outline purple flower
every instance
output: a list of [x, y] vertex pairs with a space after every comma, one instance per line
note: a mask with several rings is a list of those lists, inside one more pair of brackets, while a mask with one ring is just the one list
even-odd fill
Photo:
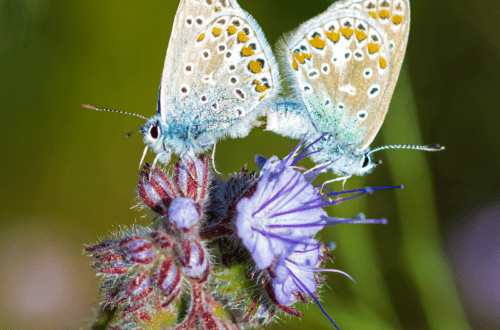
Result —
[[260, 269], [265, 269], [271, 265], [276, 256], [285, 258], [294, 251], [296, 245], [308, 240], [326, 224], [327, 213], [315, 204], [321, 206], [324, 202], [318, 191], [302, 173], [295, 169], [293, 159], [289, 157], [281, 161], [274, 155], [267, 161], [262, 169], [254, 194], [249, 198], [242, 198], [237, 205], [237, 213], [236, 226], [238, 235]]
[[[208, 155], [199, 159], [180, 160], [176, 163], [171, 177], [155, 167], [152, 171], [147, 163], [140, 177], [138, 191], [143, 204], [158, 214], [151, 227], [137, 226], [130, 230], [122, 231], [112, 238], [85, 249], [93, 254], [94, 266], [103, 278], [104, 306], [115, 310], [123, 316], [110, 322], [110, 329], [134, 329], [144, 323], [155, 324], [164, 312], [173, 316], [182, 315], [171, 328], [180, 330], [200, 328], [218, 330], [261, 326], [271, 321], [279, 310], [297, 317], [304, 315], [292, 306], [297, 302], [315, 302], [333, 325], [338, 328], [320, 304], [317, 290], [325, 278], [319, 272], [334, 272], [348, 275], [339, 270], [323, 269], [322, 264], [331, 256], [326, 245], [317, 241], [313, 236], [325, 226], [349, 223], [386, 223], [385, 219], [366, 219], [362, 216], [350, 219], [329, 217], [322, 208], [346, 201], [377, 190], [397, 188], [393, 187], [364, 188], [355, 190], [325, 193], [311, 183], [330, 162], [307, 171], [296, 166], [297, 162], [321, 150], [308, 151], [315, 141], [301, 149], [304, 138], [289, 155], [281, 160], [274, 156], [269, 159], [259, 156], [255, 157], [261, 174], [248, 173], [245, 167], [228, 180], [209, 177]], [[351, 196], [341, 198], [345, 193]]]
[[273, 280], [273, 287], [275, 295], [279, 303], [285, 305], [295, 301], [296, 299], [292, 292], [312, 293], [316, 291], [317, 284], [316, 283], [314, 268], [318, 266], [320, 262], [320, 245], [315, 239], [310, 239], [307, 243], [297, 245], [294, 251], [288, 257], [279, 259], [274, 270], [275, 277]]
[[[235, 221], [236, 232], [242, 243], [249, 252], [257, 267], [262, 270], [268, 296], [277, 307], [291, 315], [300, 316], [300, 312], [289, 306], [299, 300], [307, 303], [307, 294], [313, 299], [332, 324], [337, 327], [324, 310], [316, 296], [317, 284], [320, 280], [319, 271], [343, 273], [337, 270], [319, 268], [321, 262], [325, 260], [321, 251], [322, 244], [312, 238], [322, 227], [346, 223], [386, 223], [385, 219], [375, 220], [362, 217], [350, 219], [328, 217], [323, 208], [356, 198], [376, 190], [392, 189], [397, 187], [381, 187], [360, 189], [323, 194], [319, 188], [311, 183], [323, 169], [332, 163], [327, 163], [305, 172], [295, 166], [298, 161], [320, 150], [307, 153], [309, 148], [317, 142], [317, 140], [306, 146], [299, 154], [299, 149], [303, 144], [303, 140], [298, 144], [294, 151], [281, 161], [275, 155], [267, 160], [260, 156], [256, 157], [256, 161], [261, 171], [252, 194], [239, 200], [236, 206], [237, 213]], [[350, 193], [350, 196], [342, 198], [336, 196]]]

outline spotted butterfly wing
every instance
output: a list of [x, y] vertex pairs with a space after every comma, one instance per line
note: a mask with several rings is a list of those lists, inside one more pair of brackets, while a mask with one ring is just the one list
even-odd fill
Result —
[[[376, 114], [368, 130], [372, 134], [367, 134], [360, 149], [361, 150], [368, 148], [378, 132], [383, 122], [389, 106], [399, 75], [407, 46], [410, 24], [410, 9], [408, 0], [384, 0], [374, 1], [362, 1], [362, 10], [367, 13], [379, 23], [385, 33], [387, 39], [384, 41], [387, 45], [388, 59], [383, 58], [384, 54], [380, 54], [378, 59], [380, 68], [387, 65], [389, 72], [389, 84], [387, 85]], [[356, 9], [360, 9], [359, 5], [353, 3], [349, 8]], [[370, 53], [373, 45], [369, 43], [368, 48]], [[371, 93], [372, 89], [367, 92]]]
[[[379, 130], [387, 112], [404, 56], [409, 32], [409, 3], [405, 0], [349, 0], [338, 2], [329, 7], [327, 11], [301, 25], [297, 30], [287, 34], [277, 46], [280, 66], [292, 91], [291, 101], [279, 102], [268, 118], [268, 129], [287, 136], [299, 119], [304, 123], [301, 128], [308, 131], [314, 137], [327, 133], [316, 145], [324, 149], [311, 157], [318, 163], [337, 160], [328, 168], [341, 175], [363, 174], [373, 166], [366, 166], [366, 153], [371, 142]], [[293, 130], [296, 135], [300, 130]]]
[[158, 116], [150, 120], [143, 129], [146, 143], [158, 153], [161, 161], [168, 162], [171, 151], [180, 155], [194, 156], [195, 152], [202, 151], [226, 135], [237, 137], [246, 136], [251, 128], [251, 123], [263, 108], [264, 103], [279, 92], [279, 73], [273, 54], [259, 26], [251, 16], [240, 8], [235, 0], [182, 0], [176, 15], [163, 70], [158, 105]]

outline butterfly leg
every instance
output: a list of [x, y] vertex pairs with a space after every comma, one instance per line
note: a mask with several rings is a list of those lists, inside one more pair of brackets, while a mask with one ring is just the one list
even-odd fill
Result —
[[148, 150], [148, 146], [147, 145], [143, 153], [142, 157], [140, 161], [139, 168], [140, 171], [141, 169], [141, 167], [142, 165]]
[[149, 175], [150, 180], [153, 173], [154, 170], [159, 158], [160, 154], [157, 154], [154, 160], [149, 173], [150, 177]]
[[325, 181], [322, 186], [322, 190], [326, 184], [338, 181], [343, 181], [342, 184], [342, 190], [345, 190], [344, 187], [347, 180], [348, 179], [352, 176], [351, 175], [347, 175], [347, 176], [338, 177], [332, 180]]
[[214, 145], [211, 157], [213, 167], [214, 171], [220, 175], [221, 173], [216, 170], [215, 163], [215, 155], [216, 147], [216, 143], [214, 143]]
[[[326, 166], [324, 165], [328, 165], [332, 163], [330, 162], [326, 162], [317, 165], [303, 173], [306, 174], [307, 174], [311, 172], [315, 171], [319, 169], [321, 169], [319, 172], [322, 173], [326, 172], [326, 169], [323, 168], [322, 170], [321, 168]], [[329, 182], [333, 182], [331, 181], [326, 181]]]

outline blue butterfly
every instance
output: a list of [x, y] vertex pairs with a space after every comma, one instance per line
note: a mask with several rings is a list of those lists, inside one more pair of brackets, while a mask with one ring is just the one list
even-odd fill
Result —
[[276, 47], [279, 65], [290, 92], [285, 98], [278, 97], [274, 108], [268, 110], [267, 129], [282, 135], [298, 138], [308, 133], [310, 141], [317, 140], [313, 145], [314, 151], [310, 156], [318, 165], [332, 171], [341, 177], [331, 181], [345, 180], [353, 175], [363, 175], [370, 172], [378, 164], [372, 161], [371, 154], [376, 151], [391, 148], [402, 148], [432, 151], [443, 150], [439, 145], [422, 146], [396, 145], [378, 148], [370, 151], [369, 146], [383, 123], [401, 68], [408, 39], [410, 23], [409, 0], [345, 0], [336, 2], [323, 13], [299, 26], [295, 31], [285, 34]]
[[[139, 115], [131, 114], [148, 120], [141, 128], [146, 147], [143, 160], [149, 147], [157, 154], [153, 166], [158, 162], [169, 163], [172, 154], [191, 158], [215, 145], [217, 141], [229, 135], [234, 138], [247, 136], [255, 120], [269, 104], [267, 103], [280, 91], [280, 81], [277, 63], [260, 27], [254, 19], [239, 6], [235, 0], [200, 1], [182, 0], [177, 11], [164, 64], [157, 106], [157, 114], [149, 119]], [[97, 110], [119, 112], [111, 110], [84, 105], [85, 107]]]

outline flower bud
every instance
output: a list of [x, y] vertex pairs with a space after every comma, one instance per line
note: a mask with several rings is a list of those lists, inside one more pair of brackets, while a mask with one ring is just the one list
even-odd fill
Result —
[[178, 229], [182, 230], [186, 232], [199, 220], [200, 214], [196, 207], [196, 203], [192, 200], [188, 198], [176, 198], [171, 204], [169, 208], [169, 219], [170, 223], [174, 225]]
[[157, 269], [155, 276], [157, 280], [157, 285], [164, 296], [169, 297], [167, 301], [162, 304], [162, 307], [166, 307], [177, 297], [180, 292], [181, 287], [182, 283], [180, 270], [175, 266], [175, 261], [171, 258], [166, 258]]
[[129, 259], [129, 260], [140, 263], [144, 264], [148, 264], [152, 262], [156, 258], [155, 253], [153, 249], [153, 245], [146, 239], [138, 236], [124, 238], [120, 243], [120, 247], [124, 249]]
[[200, 283], [205, 281], [207, 278], [209, 273], [207, 253], [201, 243], [197, 241], [185, 240], [180, 243], [179, 254], [179, 260], [183, 268], [183, 272], [188, 276], [192, 278], [199, 279]]
[[205, 156], [201, 160], [194, 158], [182, 161], [180, 159], [175, 165], [175, 171], [174, 169], [176, 183], [183, 197], [191, 198], [196, 202], [204, 201], [207, 196], [207, 189], [209, 182], [209, 157]]
[[[145, 205], [157, 213], [164, 215], [168, 213], [168, 208], [173, 199], [175, 199], [178, 195], [178, 191], [172, 182], [167, 178], [166, 174], [157, 168], [152, 171], [141, 171], [140, 178], [138, 185], [138, 189], [139, 195]], [[149, 169], [149, 163], [144, 166]]]

